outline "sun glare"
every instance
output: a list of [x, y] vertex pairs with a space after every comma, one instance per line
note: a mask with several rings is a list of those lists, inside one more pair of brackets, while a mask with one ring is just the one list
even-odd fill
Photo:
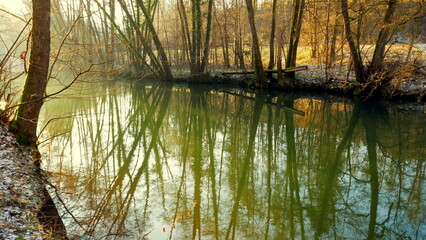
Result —
[[16, 14], [25, 13], [28, 11], [23, 1], [21, 0], [16, 1], [4, 0], [0, 0], [0, 9], [2, 9]]

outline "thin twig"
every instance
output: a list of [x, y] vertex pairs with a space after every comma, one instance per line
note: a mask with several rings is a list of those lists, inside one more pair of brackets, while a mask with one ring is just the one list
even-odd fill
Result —
[[83, 231], [87, 232], [87, 231], [77, 219], [67, 207], [65, 203], [59, 195], [57, 187], [53, 185], [53, 184], [46, 180], [46, 184], [53, 188], [55, 191], [56, 198], [57, 198], [64, 208], [67, 213], [70, 214], [70, 215], [73, 219]]
[[4, 9], [0, 8], [0, 11], [8, 14], [24, 22], [26, 22], [26, 20], [20, 16], [17, 15], [11, 12]]
[[0, 63], [0, 73], [6, 61], [8, 61], [11, 55], [11, 53], [21, 36], [29, 24], [31, 22], [32, 18], [28, 20], [25, 25], [20, 32], [14, 41], [12, 45], [8, 50], [5, 55], [5, 56]]
[[73, 24], [62, 40], [59, 46], [59, 48], [52, 63], [50, 67], [50, 71], [48, 77], [49, 80], [52, 74], [53, 70], [53, 69], [59, 58], [59, 56], [61, 52], [63, 45], [64, 47], [65, 42], [72, 31], [81, 17], [81, 13], [80, 13], [76, 20], [73, 23]]
[[78, 73], [76, 77], [69, 84], [60, 90], [54, 93], [46, 95], [43, 99], [51, 97], [60, 93], [66, 90], [71, 87], [78, 78], [82, 75], [88, 72], [90, 72], [91, 68], [96, 64], [91, 63], [87, 69]]

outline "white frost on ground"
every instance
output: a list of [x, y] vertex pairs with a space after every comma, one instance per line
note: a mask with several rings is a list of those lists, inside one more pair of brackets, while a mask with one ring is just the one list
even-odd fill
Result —
[[21, 239], [43, 239], [39, 229], [40, 225], [36, 215], [38, 208], [41, 206], [43, 185], [36, 173], [36, 169], [31, 159], [30, 149], [21, 147], [17, 144], [13, 135], [0, 123], [0, 239], [10, 240]]

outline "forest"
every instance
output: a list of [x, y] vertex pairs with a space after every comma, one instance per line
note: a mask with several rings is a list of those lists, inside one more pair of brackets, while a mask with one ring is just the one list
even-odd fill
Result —
[[[0, 237], [47, 239], [291, 239], [426, 239], [424, 182], [426, 151], [426, 6], [424, 0], [38, 0], [9, 1], [0, 0], [0, 105], [1, 173]], [[20, 200], [15, 195], [29, 192], [22, 190], [30, 181], [9, 178], [11, 172], [33, 177], [42, 187], [38, 195], [44, 199]], [[39, 223], [21, 229], [12, 220], [27, 215], [35, 217]], [[26, 215], [9, 207], [33, 207], [32, 213]], [[39, 235], [19, 235], [22, 229], [31, 229]], [[10, 162], [20, 165], [13, 170], [5, 169]], [[30, 155], [18, 161], [15, 153]]]

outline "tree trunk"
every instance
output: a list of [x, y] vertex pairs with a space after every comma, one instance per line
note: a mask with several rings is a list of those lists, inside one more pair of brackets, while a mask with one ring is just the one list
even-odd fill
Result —
[[270, 47], [269, 60], [268, 69], [273, 69], [275, 60], [274, 51], [274, 41], [275, 37], [276, 21], [276, 14], [277, 0], [273, 0], [272, 11], [271, 30], [270, 41], [269, 46]]
[[[129, 42], [129, 38], [127, 38], [118, 26], [114, 22], [114, 26], [128, 46], [137, 59], [143, 63], [141, 65], [153, 73], [158, 75], [163, 80], [168, 79], [172, 79], [171, 69], [167, 59], [167, 57], [155, 31], [150, 14], [141, 1], [137, 1], [138, 6], [136, 7], [136, 11], [132, 6], [132, 14], [129, 10], [124, 0], [117, 0], [127, 18], [129, 26], [128, 31], [135, 34], [136, 40], [141, 46], [142, 53], [136, 50], [132, 43]], [[146, 25], [141, 30], [141, 24], [138, 17], [134, 19], [133, 15], [140, 16], [139, 9], [144, 13]], [[152, 37], [157, 48], [157, 52], [160, 56], [159, 59], [150, 44], [151, 38]], [[107, 11], [101, 6], [97, 0], [95, 1], [103, 11], [103, 13], [108, 15], [110, 20], [112, 21], [112, 19]], [[143, 61], [147, 55], [149, 58], [150, 62]], [[146, 32], [148, 31], [152, 34], [150, 35]]]
[[24, 144], [32, 146], [36, 146], [37, 142], [37, 126], [40, 110], [42, 106], [48, 81], [49, 58], [50, 50], [50, 0], [32, 0], [33, 10], [33, 21], [31, 45], [30, 62], [28, 73], [23, 90], [21, 100], [21, 105], [18, 106], [16, 118], [11, 126], [11, 130], [17, 134], [17, 139], [20, 144]]
[[280, 31], [278, 35], [277, 44], [277, 73], [278, 83], [280, 87], [283, 87], [284, 83], [282, 81], [283, 74], [282, 71], [282, 31]]
[[146, 23], [148, 28], [150, 32], [155, 46], [158, 52], [162, 66], [164, 72], [167, 79], [169, 80], [173, 79], [173, 77], [168, 59], [161, 42], [155, 29], [153, 23], [151, 15], [149, 14], [142, 1], [143, 0], [137, 0], [137, 3], [142, 12], [145, 17]]
[[233, 19], [235, 19], [234, 30], [235, 39], [234, 50], [234, 65], [245, 71], [244, 55], [243, 50], [242, 32], [241, 21], [241, 17], [239, 9], [240, 4], [239, 0], [234, 0], [233, 3], [234, 3], [233, 7], [236, 11], [235, 13], [236, 17]]
[[[114, 64], [115, 58], [115, 37], [115, 31], [113, 26], [111, 24], [110, 27], [110, 53], [109, 51], [110, 60], [109, 58], [110, 64], [113, 68], [113, 69], [115, 68]], [[115, 1], [110, 1], [109, 5], [111, 18], [113, 19], [117, 18], [115, 16]]]
[[201, 0], [191, 0], [192, 6], [192, 55], [191, 64], [193, 64], [193, 70], [190, 75], [196, 75], [200, 73], [201, 63], [201, 33], [202, 29], [201, 10]]
[[191, 37], [190, 37], [188, 21], [185, 8], [183, 1], [184, 0], [179, 0], [178, 3], [178, 10], [181, 21], [182, 35], [183, 35], [184, 43], [184, 48], [188, 50], [185, 52], [187, 56], [190, 68], [190, 72], [194, 72], [195, 71], [193, 61], [193, 59], [195, 59], [192, 49]]
[[[318, 57], [318, 21], [317, 19], [319, 18], [318, 11], [318, 6], [316, 5], [316, 1], [312, 1], [312, 6], [309, 7], [312, 8], [309, 12], [309, 18], [308, 18], [313, 25], [310, 26], [310, 32], [311, 52], [311, 58], [313, 59]], [[327, 48], [328, 40], [327, 42], [328, 34], [328, 26], [330, 11], [330, 3], [328, 3], [326, 16], [326, 20], [325, 33], [324, 32], [326, 43], [324, 47]]]
[[397, 1], [398, 0], [389, 0], [387, 1], [388, 7], [385, 15], [384, 22], [380, 31], [378, 37], [376, 44], [370, 69], [370, 73], [375, 73], [373, 72], [379, 71], [382, 66], [386, 45], [389, 41], [393, 27], [392, 29], [392, 20], [396, 9]]
[[246, 69], [245, 66], [244, 55], [243, 46], [242, 33], [241, 26], [239, 26], [238, 29], [237, 44], [237, 48], [236, 53], [237, 61], [239, 68], [244, 70]]
[[331, 41], [330, 51], [329, 56], [330, 54], [329, 60], [329, 64], [328, 62], [327, 68], [331, 68], [333, 65], [335, 61], [336, 57], [336, 45], [338, 29], [337, 22], [337, 17], [336, 15], [333, 27], [333, 31]]
[[230, 68], [229, 49], [228, 51], [229, 43], [227, 27], [228, 22], [227, 21], [227, 16], [228, 12], [226, 10], [226, 5], [224, 0], [222, 0], [223, 11], [224, 17], [224, 27], [223, 25], [224, 30], [223, 37], [224, 43], [223, 50], [224, 60], [224, 64], [226, 68]]
[[213, 0], [209, 0], [208, 3], [208, 7], [206, 31], [205, 43], [204, 46], [203, 55], [200, 68], [200, 73], [202, 73], [205, 71], [206, 65], [208, 61], [209, 49], [210, 44], [211, 27], [213, 7]]
[[365, 72], [363, 68], [363, 65], [358, 43], [355, 43], [355, 40], [354, 35], [351, 30], [350, 22], [351, 22], [348, 11], [348, 7], [347, 0], [341, 0], [342, 15], [343, 15], [345, 30], [345, 35], [349, 45], [353, 63], [354, 70], [356, 75], [356, 79], [358, 83], [364, 83], [365, 81]]
[[252, 36], [253, 47], [254, 57], [254, 67], [256, 78], [256, 87], [258, 87], [262, 88], [263, 84], [266, 80], [265, 72], [264, 72], [259, 45], [256, 29], [254, 16], [254, 12], [252, 0], [246, 0], [247, 9], [248, 17], [250, 25]]
[[[286, 62], [286, 68], [293, 67], [297, 66], [296, 65], [296, 61], [298, 44], [300, 37], [302, 23], [304, 10], [305, 6], [305, 0], [296, 0], [294, 6], [293, 17], [290, 35], [288, 52]], [[294, 73], [295, 72], [287, 74], [287, 75], [294, 78]]]
[[[105, 64], [101, 67], [105, 68], [109, 65], [110, 57], [110, 36], [108, 20], [106, 15], [103, 15], [103, 18], [101, 26], [102, 31], [102, 35], [103, 39], [102, 40], [104, 47], [103, 58], [102, 60], [107, 62], [107, 64]], [[103, 7], [106, 8], [108, 4], [105, 0], [103, 0]]]

